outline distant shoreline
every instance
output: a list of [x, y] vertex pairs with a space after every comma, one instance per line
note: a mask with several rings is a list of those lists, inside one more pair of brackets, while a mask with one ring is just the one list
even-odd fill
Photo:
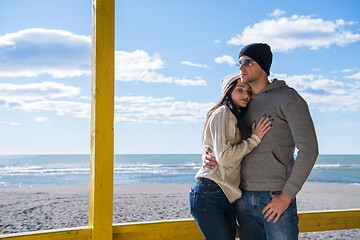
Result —
[[[90, 177], [90, 155], [12, 155], [10, 156], [0, 156], [0, 188], [34, 187], [37, 186], [62, 186], [78, 184], [79, 185], [88, 185]], [[140, 184], [144, 182], [151, 183], [190, 183], [194, 182], [194, 177], [201, 166], [201, 154], [132, 154], [128, 155], [114, 155], [114, 184]], [[352, 184], [360, 183], [360, 155], [320, 155], [308, 179], [311, 182], [322, 182]]]

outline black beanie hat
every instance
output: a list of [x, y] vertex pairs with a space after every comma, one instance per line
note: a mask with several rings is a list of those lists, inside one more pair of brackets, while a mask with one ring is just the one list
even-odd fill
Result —
[[264, 43], [253, 43], [243, 47], [239, 54], [239, 58], [244, 55], [249, 57], [258, 63], [261, 68], [265, 71], [268, 76], [270, 75], [270, 69], [272, 62], [272, 58], [273, 56], [271, 51], [270, 46]]

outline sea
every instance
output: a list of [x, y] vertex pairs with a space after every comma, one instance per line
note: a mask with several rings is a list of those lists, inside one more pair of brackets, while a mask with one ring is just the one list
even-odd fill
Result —
[[[47, 186], [89, 185], [90, 155], [0, 155], [0, 188], [14, 188]], [[190, 183], [194, 182], [194, 176], [201, 166], [201, 154], [116, 154], [114, 157], [114, 184], [162, 183]], [[360, 155], [319, 155], [315, 165], [307, 181], [314, 182], [321, 182], [351, 184], [360, 184]]]

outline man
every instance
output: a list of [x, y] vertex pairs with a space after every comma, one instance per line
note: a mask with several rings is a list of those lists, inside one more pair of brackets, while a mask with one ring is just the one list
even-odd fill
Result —
[[[270, 48], [267, 44], [256, 43], [245, 46], [240, 52], [239, 57], [240, 71], [243, 82], [250, 84], [252, 91], [252, 97], [244, 117], [246, 123], [249, 127], [254, 121], [258, 122], [264, 114], [272, 116], [272, 128], [265, 136], [260, 144], [250, 153], [246, 155], [242, 163], [240, 187], [243, 195], [236, 203], [240, 239], [251, 240], [286, 240], [297, 239], [299, 234], [296, 201], [296, 196], [304, 184], [312, 169], [318, 155], [318, 146], [314, 126], [305, 100], [293, 89], [287, 86], [285, 81], [274, 79], [271, 83], [268, 78], [272, 61], [272, 53]], [[217, 165], [216, 159], [209, 156], [210, 148], [203, 155], [203, 166], [213, 168]], [[298, 150], [296, 161], [294, 157], [295, 146]]]

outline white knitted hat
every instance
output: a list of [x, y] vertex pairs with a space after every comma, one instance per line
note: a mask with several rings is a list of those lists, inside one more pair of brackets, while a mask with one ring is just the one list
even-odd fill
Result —
[[221, 85], [222, 93], [226, 93], [225, 92], [230, 85], [235, 81], [239, 79], [240, 79], [241, 75], [242, 74], [239, 73], [235, 74], [231, 74], [221, 79], [220, 83]]

